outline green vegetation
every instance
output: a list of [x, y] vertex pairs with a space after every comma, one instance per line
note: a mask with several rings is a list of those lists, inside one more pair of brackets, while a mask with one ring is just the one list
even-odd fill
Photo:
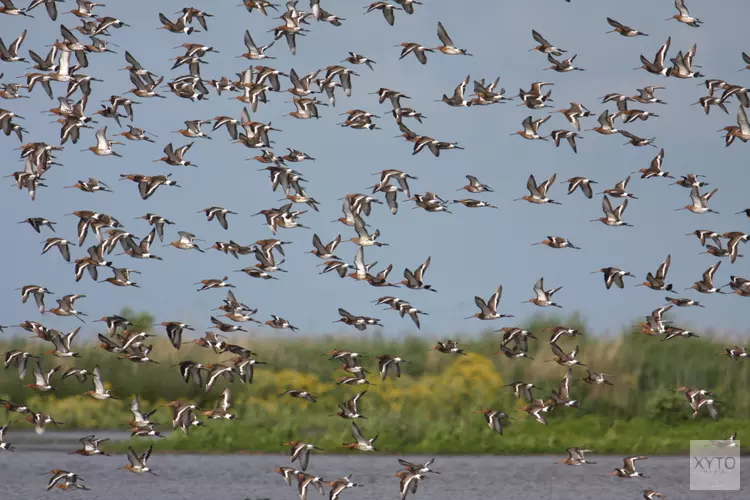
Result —
[[[510, 360], [498, 353], [500, 341], [496, 333], [466, 340], [467, 356], [449, 355], [429, 350], [434, 343], [417, 337], [390, 340], [378, 335], [354, 333], [345, 336], [308, 338], [281, 333], [278, 338], [236, 338], [231, 341], [250, 348], [268, 365], [259, 365], [253, 385], [219, 381], [209, 395], [193, 383], [185, 384], [174, 365], [183, 360], [213, 363], [231, 358], [186, 342], [178, 352], [170, 345], [159, 328], [152, 355], [160, 364], [141, 365], [120, 359], [94, 345], [76, 345], [82, 357], [76, 361], [55, 359], [43, 354], [43, 368], [56, 365], [89, 367], [99, 364], [105, 383], [122, 400], [96, 401], [81, 394], [92, 388], [71, 378], [61, 382], [58, 373], [53, 379], [54, 393], [38, 393], [22, 386], [14, 368], [0, 373], [0, 397], [49, 413], [67, 429], [127, 429], [131, 395], [138, 393], [146, 411], [173, 399], [195, 402], [201, 408], [213, 408], [225, 386], [232, 388], [234, 421], [208, 421], [204, 428], [194, 428], [188, 437], [179, 432], [159, 441], [159, 449], [235, 452], [281, 452], [281, 443], [293, 439], [311, 441], [329, 451], [343, 450], [340, 444], [351, 441], [350, 422], [331, 415], [339, 404], [360, 390], [369, 389], [360, 406], [367, 419], [359, 422], [366, 437], [380, 433], [376, 446], [384, 452], [435, 453], [557, 453], [569, 446], [585, 446], [602, 453], [677, 453], [687, 451], [690, 439], [723, 439], [736, 430], [741, 437], [750, 434], [750, 399], [744, 397], [750, 380], [750, 359], [735, 361], [717, 354], [730, 345], [705, 338], [675, 339], [668, 342], [628, 332], [608, 339], [585, 333], [584, 337], [564, 338], [559, 343], [566, 353], [579, 343], [581, 361], [596, 371], [612, 374], [613, 387], [574, 383], [571, 396], [581, 400], [581, 409], [557, 408], [548, 414], [549, 425], [544, 427], [519, 410], [522, 405], [504, 385], [519, 380], [533, 382], [542, 389], [535, 394], [544, 398], [563, 378], [566, 369], [552, 362], [545, 330], [558, 321], [540, 319], [527, 326], [540, 340], [530, 340], [530, 359]], [[324, 354], [334, 348], [353, 349], [365, 355], [392, 354], [407, 359], [401, 379], [380, 381], [375, 360], [363, 360], [374, 386], [340, 386], [335, 379], [348, 374]], [[705, 388], [716, 393], [721, 420], [715, 422], [703, 414], [694, 421], [684, 395], [673, 390], [684, 385]], [[503, 410], [514, 418], [502, 437], [491, 431], [477, 411], [483, 408]], [[39, 339], [16, 338], [0, 344], [0, 352], [22, 348], [37, 354], [50, 347]], [[289, 388], [305, 389], [319, 397], [317, 404], [279, 395]], [[170, 412], [163, 407], [152, 418], [169, 431]], [[147, 331], [152, 321], [149, 315], [140, 314], [137, 324]], [[573, 374], [577, 380], [586, 376], [585, 368], [576, 367]], [[581, 326], [576, 317], [563, 324]]]

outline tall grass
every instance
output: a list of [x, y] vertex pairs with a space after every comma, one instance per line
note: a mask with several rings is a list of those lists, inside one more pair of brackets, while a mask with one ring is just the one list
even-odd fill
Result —
[[[750, 361], [717, 356], [726, 345], [707, 338], [675, 339], [668, 342], [627, 332], [612, 338], [599, 338], [591, 334], [559, 341], [564, 351], [580, 345], [579, 359], [593, 370], [611, 374], [614, 386], [590, 386], [582, 382], [574, 384], [572, 395], [581, 401], [581, 409], [556, 409], [549, 413], [549, 426], [540, 425], [518, 410], [522, 405], [505, 385], [517, 380], [532, 382], [542, 389], [536, 393], [545, 398], [560, 382], [567, 369], [546, 361], [552, 357], [544, 330], [555, 324], [539, 320], [528, 326], [540, 339], [529, 343], [531, 359], [510, 360], [497, 353], [501, 339], [493, 333], [466, 340], [467, 356], [441, 354], [431, 350], [432, 342], [416, 337], [388, 339], [376, 334], [327, 337], [232, 338], [233, 342], [251, 348], [266, 365], [259, 365], [253, 385], [230, 384], [222, 379], [208, 395], [193, 383], [184, 383], [175, 364], [186, 359], [208, 363], [230, 358], [186, 342], [178, 352], [158, 333], [152, 354], [159, 364], [141, 365], [119, 359], [94, 345], [78, 345], [82, 358], [63, 361], [41, 353], [49, 346], [38, 339], [16, 338], [0, 344], [0, 353], [15, 348], [41, 355], [43, 368], [64, 365], [52, 381], [58, 390], [41, 394], [22, 386], [14, 368], [0, 372], [0, 397], [49, 413], [66, 428], [93, 429], [126, 429], [131, 395], [139, 394], [144, 411], [174, 399], [192, 401], [202, 408], [213, 408], [225, 386], [231, 386], [236, 422], [212, 422], [185, 437], [179, 432], [160, 442], [162, 449], [237, 451], [279, 451], [284, 440], [309, 440], [328, 450], [340, 449], [341, 443], [351, 440], [349, 423], [335, 416], [336, 406], [360, 390], [369, 389], [362, 399], [362, 412], [369, 417], [360, 424], [366, 437], [381, 433], [376, 445], [383, 450], [434, 453], [523, 453], [557, 451], [568, 446], [587, 446], [602, 452], [676, 452], [688, 449], [688, 439], [717, 439], [749, 431], [750, 400], [744, 396], [750, 381]], [[380, 381], [374, 359], [363, 360], [374, 386], [338, 386], [335, 379], [348, 374], [324, 354], [333, 348], [355, 350], [369, 357], [387, 353], [407, 359], [401, 379]], [[93, 388], [91, 382], [81, 386], [74, 378], [59, 381], [59, 372], [74, 365], [90, 369], [99, 364], [105, 383], [120, 400], [96, 401], [81, 393]], [[705, 388], [717, 393], [722, 420], [715, 422], [704, 416], [694, 421], [685, 397], [673, 389], [685, 385]], [[503, 437], [491, 432], [477, 411], [483, 408], [502, 410], [515, 417]], [[288, 388], [306, 389], [320, 398], [315, 404], [279, 395]], [[168, 431], [171, 416], [165, 408], [154, 416]], [[574, 368], [575, 379], [586, 376], [585, 368]], [[151, 323], [144, 319], [142, 329]]]

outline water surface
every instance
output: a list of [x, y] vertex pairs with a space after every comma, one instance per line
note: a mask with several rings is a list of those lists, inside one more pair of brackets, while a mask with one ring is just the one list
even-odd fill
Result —
[[[100, 499], [115, 500], [152, 499], [209, 499], [224, 500], [265, 499], [274, 500], [299, 498], [295, 488], [288, 487], [272, 469], [289, 464], [287, 455], [230, 455], [154, 454], [148, 463], [160, 476], [133, 474], [125, 470], [116, 470], [128, 463], [124, 455], [85, 457], [66, 454], [75, 448], [75, 438], [67, 433], [58, 433], [53, 444], [47, 443], [43, 450], [39, 439], [16, 432], [14, 442], [20, 448], [14, 453], [0, 452], [0, 497], [4, 500], [33, 500], [63, 495], [67, 499]], [[606, 477], [607, 473], [622, 463], [620, 457], [591, 455], [594, 465], [571, 467], [556, 462], [564, 456], [438, 456], [433, 466], [441, 475], [432, 475], [420, 485], [415, 498], [438, 500], [502, 498], [546, 500], [609, 500], [640, 499], [643, 488], [655, 488], [672, 499], [700, 499], [723, 500], [748, 498], [746, 487], [740, 492], [702, 492], [689, 490], [688, 457], [653, 457], [641, 462], [639, 468], [648, 478], [641, 480]], [[347, 491], [342, 499], [363, 500], [399, 499], [398, 479], [391, 475], [400, 469], [395, 456], [369, 455], [319, 455], [312, 456], [308, 471], [330, 480], [352, 473], [352, 479], [364, 486]], [[45, 492], [48, 477], [43, 473], [54, 468], [76, 471], [84, 478], [91, 491]], [[425, 461], [431, 457], [408, 456], [404, 458], [414, 461]], [[323, 498], [313, 491], [309, 499]], [[145, 450], [148, 440], [138, 450]]]

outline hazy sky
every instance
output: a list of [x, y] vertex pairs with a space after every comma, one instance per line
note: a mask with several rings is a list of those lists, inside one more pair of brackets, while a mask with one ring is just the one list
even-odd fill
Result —
[[[596, 332], [616, 331], [664, 303], [664, 293], [633, 287], [672, 253], [670, 280], [679, 291], [689, 286], [718, 259], [704, 254], [698, 240], [684, 235], [699, 228], [748, 231], [749, 220], [735, 213], [750, 206], [746, 192], [748, 145], [738, 142], [726, 149], [719, 128], [736, 124], [737, 100], [729, 102], [729, 116], [714, 107], [708, 117], [693, 102], [706, 93], [699, 80], [666, 79], [638, 70], [640, 53], [651, 59], [668, 36], [673, 37], [669, 58], [697, 43], [696, 65], [709, 77], [747, 85], [750, 73], [736, 71], [743, 67], [740, 43], [750, 5], [742, 0], [688, 2], [692, 14], [706, 22], [699, 30], [665, 19], [675, 13], [672, 0], [503, 2], [480, 0], [467, 3], [427, 0], [410, 16], [398, 11], [393, 28], [378, 11], [363, 16], [365, 2], [322, 0], [324, 8], [346, 19], [340, 28], [311, 20], [310, 33], [298, 39], [298, 55], [292, 56], [283, 39], [267, 52], [277, 58], [265, 63], [287, 73], [292, 67], [301, 75], [342, 61], [350, 50], [376, 60], [375, 71], [357, 65], [351, 99], [337, 92], [337, 107], [320, 107], [321, 120], [296, 120], [285, 115], [294, 109], [290, 93], [273, 93], [253, 117], [283, 130], [270, 136], [279, 155], [289, 146], [306, 152], [318, 161], [292, 165], [308, 178], [307, 191], [320, 202], [320, 214], [310, 211], [299, 220], [314, 229], [279, 230], [279, 238], [291, 242], [280, 280], [262, 281], [231, 271], [256, 264], [252, 254], [238, 260], [210, 249], [204, 254], [153, 245], [164, 261], [141, 261], [113, 254], [116, 266], [141, 270], [133, 278], [142, 288], [121, 288], [84, 279], [75, 284], [72, 264], [65, 263], [56, 250], [40, 257], [42, 239], [55, 235], [44, 229], [41, 236], [17, 221], [39, 215], [57, 222], [57, 235], [76, 241], [76, 218], [62, 215], [88, 208], [115, 216], [132, 232], [144, 237], [151, 228], [137, 217], [152, 211], [178, 223], [168, 227], [164, 242], [176, 240], [176, 230], [190, 231], [209, 243], [231, 239], [246, 244], [272, 236], [261, 217], [249, 217], [260, 210], [283, 205], [260, 164], [244, 159], [260, 153], [231, 142], [224, 128], [211, 134], [214, 140], [198, 139], [186, 157], [200, 168], [181, 168], [153, 162], [171, 140], [178, 147], [190, 141], [170, 132], [183, 127], [183, 121], [225, 115], [239, 116], [243, 105], [227, 93], [196, 104], [164, 91], [167, 99], [144, 99], [135, 108], [135, 124], [157, 134], [156, 143], [130, 142], [117, 148], [124, 158], [100, 157], [79, 151], [94, 144], [94, 130], [84, 130], [78, 144], [67, 143], [57, 159], [65, 165], [49, 171], [34, 203], [25, 192], [6, 186], [0, 196], [3, 271], [0, 290], [0, 324], [15, 324], [29, 318], [67, 331], [78, 325], [77, 319], [40, 316], [31, 302], [21, 307], [18, 288], [29, 283], [47, 286], [55, 293], [47, 302], [69, 293], [87, 294], [76, 306], [94, 318], [119, 312], [123, 306], [154, 312], [158, 321], [183, 320], [199, 329], [210, 326], [209, 310], [221, 304], [222, 289], [198, 293], [195, 281], [229, 275], [239, 299], [259, 309], [258, 320], [279, 314], [306, 333], [341, 331], [350, 327], [335, 325], [337, 307], [382, 319], [387, 333], [415, 332], [413, 324], [393, 311], [381, 311], [370, 302], [391, 293], [430, 313], [423, 320], [422, 335], [443, 336], [522, 323], [540, 309], [523, 301], [533, 297], [533, 283], [543, 275], [547, 287], [564, 286], [555, 297], [565, 315], [579, 310]], [[628, 188], [640, 198], [631, 202], [623, 218], [635, 228], [614, 228], [588, 222], [601, 216], [601, 197], [566, 196], [566, 186], [557, 184], [548, 193], [563, 206], [539, 206], [511, 200], [524, 195], [529, 173], [541, 181], [556, 172], [558, 182], [577, 175], [597, 180], [598, 192], [648, 164], [659, 149], [624, 146], [625, 138], [585, 132], [576, 156], [568, 146], [510, 136], [530, 114], [539, 119], [548, 112], [516, 107], [518, 101], [478, 108], [453, 108], [436, 101], [467, 76], [492, 81], [496, 76], [512, 96], [535, 81], [553, 81], [553, 105], [564, 109], [571, 100], [586, 105], [596, 116], [584, 119], [584, 128], [595, 126], [597, 114], [614, 104], [601, 105], [601, 96], [612, 91], [632, 95], [646, 85], [665, 85], [658, 95], [670, 104], [640, 106], [661, 116], [622, 127], [642, 137], [657, 137], [656, 144], [665, 149], [664, 168], [676, 176], [697, 172], [719, 190], [709, 205], [721, 215], [673, 211], [689, 203], [689, 191], [663, 179], [641, 180], [635, 175]], [[242, 33], [248, 28], [259, 45], [268, 44], [280, 20], [248, 12], [236, 2], [195, 2], [212, 14], [208, 31], [187, 36], [159, 30], [158, 11], [174, 19], [184, 1], [117, 1], [95, 11], [135, 25], [110, 32], [116, 54], [91, 54], [86, 73], [106, 81], [95, 84], [87, 111], [94, 113], [102, 100], [131, 89], [123, 53], [128, 50], [147, 68], [169, 80], [187, 72], [186, 66], [169, 72], [177, 45], [187, 42], [206, 43], [221, 52], [205, 56], [204, 79], [232, 76], [248, 67]], [[440, 292], [377, 288], [332, 274], [318, 276], [320, 260], [308, 253], [314, 231], [327, 243], [339, 233], [346, 239], [355, 236], [353, 229], [329, 222], [341, 216], [341, 196], [364, 191], [378, 180], [371, 173], [395, 167], [420, 178], [410, 183], [414, 193], [435, 192], [447, 200], [461, 197], [466, 174], [474, 174], [496, 191], [473, 196], [499, 206], [499, 210], [452, 207], [453, 214], [427, 213], [403, 201], [397, 216], [377, 204], [368, 222], [390, 246], [365, 250], [366, 262], [378, 261], [376, 272], [392, 262], [391, 281], [401, 281], [404, 267], [414, 269], [429, 255], [433, 260], [425, 279]], [[425, 114], [424, 124], [406, 121], [415, 132], [462, 145], [466, 150], [411, 156], [411, 144], [393, 137], [399, 133], [387, 102], [380, 106], [372, 93], [383, 86], [411, 95], [406, 104]], [[679, 292], [700, 301], [707, 307], [679, 309], [677, 319], [701, 332], [708, 328], [747, 333], [747, 299], [736, 296], [706, 296], [691, 292]], [[54, 24], [39, 7], [33, 19], [0, 16], [0, 31], [7, 46], [24, 28], [29, 30], [23, 49], [45, 54], [63, 22], [70, 29], [80, 24], [76, 17], [62, 13]], [[60, 127], [41, 111], [58, 106], [37, 88], [30, 99], [0, 102], [0, 106], [26, 117], [17, 121], [30, 131], [23, 140], [59, 144]], [[411, 41], [437, 47], [436, 26], [440, 19], [458, 47], [467, 48], [475, 57], [429, 55], [426, 67], [411, 56], [399, 61], [400, 42]], [[544, 55], [533, 51], [532, 28], [569, 52], [586, 71], [563, 74], [541, 70], [549, 65]], [[135, 183], [116, 181], [122, 173], [171, 174], [184, 188], [162, 188], [148, 201], [140, 200]], [[516, 319], [487, 322], [462, 319], [475, 313], [474, 295], [488, 298], [499, 284], [505, 286], [501, 309]], [[368, 131], [339, 128], [340, 113], [357, 107], [379, 114], [382, 130]], [[635, 273], [625, 290], [605, 290], [602, 276], [590, 272], [610, 265]], [[0, 137], [6, 175], [20, 168], [17, 137]], [[720, 286], [732, 275], [750, 277], [750, 256], [731, 264], [725, 260], [715, 279]], [[228, 232], [196, 211], [216, 204], [240, 213], [230, 217]], [[93, 176], [109, 184], [116, 192], [89, 194], [62, 187]], [[651, 35], [631, 39], [608, 33], [607, 15]], [[566, 236], [583, 250], [558, 250], [532, 245], [549, 235]], [[4, 82], [14, 81], [29, 66], [23, 63], [0, 63]], [[545, 134], [571, 125], [557, 112], [540, 130]], [[351, 262], [357, 246], [344, 242], [335, 253]], [[111, 136], [119, 131], [113, 120], [99, 119]], [[64, 95], [65, 85], [53, 83], [54, 96]], [[61, 11], [76, 7], [69, 1], [58, 5]], [[86, 249], [72, 248], [75, 259]], [[112, 275], [102, 269], [100, 280]]]

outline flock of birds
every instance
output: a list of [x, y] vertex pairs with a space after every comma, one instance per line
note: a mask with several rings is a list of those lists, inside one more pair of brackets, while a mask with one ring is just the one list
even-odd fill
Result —
[[[294, 0], [282, 7], [265, 0], [242, 0], [252, 17], [279, 14], [284, 23], [272, 30], [275, 40], [259, 47], [248, 29], [243, 36], [247, 51], [241, 56], [254, 64], [233, 78], [203, 79], [203, 64], [219, 50], [199, 43], [183, 43], [171, 69], [187, 67], [188, 73], [164, 84], [164, 76], [143, 67], [130, 52], [115, 56], [106, 38], [122, 28], [136, 29], [122, 20], [99, 14], [100, 4], [79, 0], [73, 14], [83, 23], [72, 30], [60, 23], [58, 37], [44, 57], [28, 49], [35, 70], [24, 75], [27, 84], [3, 83], [0, 95], [15, 111], [0, 108], [0, 126], [7, 137], [18, 136], [24, 169], [9, 175], [34, 200], [57, 162], [56, 154], [73, 143], [95, 141], [85, 150], [95, 155], [120, 157], [124, 143], [108, 137], [155, 143], [156, 135], [134, 125], [137, 106], [152, 106], [167, 88], [174, 98], [202, 101], [211, 93], [231, 93], [255, 113], [274, 93], [291, 92], [295, 109], [288, 114], [299, 120], [318, 119], [320, 106], [335, 106], [338, 91], [351, 96], [359, 73], [338, 63], [302, 76], [267, 66], [273, 44], [284, 37], [293, 55], [299, 42], [317, 22], [340, 26], [350, 22], [323, 9], [320, 0], [310, 0], [310, 11], [301, 10]], [[286, 241], [274, 238], [278, 231], [302, 227], [300, 203], [317, 212], [319, 202], [306, 192], [304, 174], [292, 167], [315, 158], [291, 147], [284, 156], [274, 152], [269, 135], [279, 129], [256, 120], [244, 106], [239, 117], [218, 116], [211, 120], [190, 120], [177, 132], [192, 141], [184, 145], [169, 143], [156, 161], [174, 167], [198, 167], [187, 158], [196, 140], [212, 139], [202, 128], [209, 124], [217, 134], [223, 127], [230, 141], [261, 151], [254, 159], [269, 172], [272, 190], [282, 189], [288, 204], [259, 211], [274, 236], [245, 246], [233, 240], [217, 241], [210, 247], [237, 258], [251, 254], [258, 262], [240, 270], [249, 277], [270, 281], [283, 271]], [[365, 257], [365, 248], [388, 246], [366, 221], [373, 204], [386, 204], [395, 216], [401, 198], [428, 212], [448, 212], [452, 203], [471, 208], [498, 208], [474, 197], [447, 201], [434, 192], [413, 193], [409, 182], [418, 178], [404, 171], [386, 168], [368, 194], [348, 194], [343, 198], [341, 224], [355, 231], [349, 240], [358, 246], [352, 265], [337, 255], [342, 235], [327, 243], [314, 233], [310, 252], [323, 261], [321, 275], [331, 272], [379, 287], [437, 292], [427, 277], [431, 257], [414, 269], [404, 269], [402, 282], [389, 281], [392, 264], [375, 274]], [[111, 214], [79, 209], [76, 240], [57, 236], [56, 222], [43, 216], [24, 219], [33, 231], [56, 233], [43, 242], [42, 255], [56, 249], [67, 263], [72, 261], [71, 247], [82, 248], [90, 232], [98, 240], [73, 262], [76, 283], [88, 276], [98, 282], [100, 269], [113, 273], [101, 281], [120, 287], [139, 287], [130, 277], [141, 272], [108, 260], [118, 244], [128, 258], [163, 260], [151, 251], [157, 237], [163, 243], [166, 228], [175, 222], [152, 212], [140, 217], [153, 228], [142, 238], [130, 232]], [[227, 342], [225, 334], [247, 331], [243, 325], [253, 323], [281, 330], [298, 328], [278, 315], [264, 322], [230, 290], [219, 309], [226, 319], [210, 316], [214, 331], [190, 342], [233, 358], [207, 365], [188, 360], [178, 363], [180, 376], [210, 391], [220, 381], [252, 383], [256, 367], [263, 364], [249, 348]], [[582, 333], [561, 325], [555, 328], [549, 341], [554, 362], [567, 369], [558, 389], [546, 400], [534, 396], [535, 384], [518, 380], [508, 385], [526, 404], [521, 410], [544, 426], [548, 411], [580, 406], [571, 392], [574, 367], [588, 367], [578, 359], [579, 348], [563, 349], [559, 343]], [[659, 115], [644, 108], [667, 103], [656, 95], [664, 86], [638, 88], [638, 96], [610, 93], [601, 102], [616, 104], [617, 112], [602, 111], [592, 132], [621, 136], [633, 147], [655, 146], [655, 138], [643, 138], [617, 124], [635, 124]], [[97, 400], [117, 399], [105, 386], [99, 365], [92, 370], [75, 365], [64, 370], [58, 382], [53, 380], [61, 365], [42, 367], [48, 359], [18, 349], [5, 353], [5, 368], [17, 367], [20, 380], [26, 380], [28, 364], [32, 362], [34, 381], [28, 389], [47, 393], [65, 380], [94, 385], [86, 394]], [[662, 317], [672, 307], [704, 307], [692, 298], [679, 297], [668, 280], [670, 256], [640, 285], [672, 295], [640, 325], [643, 333], [667, 340], [698, 336]], [[708, 94], [697, 101], [707, 115], [714, 106], [729, 114], [728, 106], [737, 104], [737, 124], [724, 127], [726, 145], [750, 140], [748, 88], [718, 79], [705, 79]], [[331, 500], [360, 485], [347, 476], [329, 482], [307, 470], [315, 443], [289, 441], [291, 465], [275, 469], [289, 485], [296, 479], [301, 500], [305, 500], [310, 486], [322, 493], [327, 484]], [[102, 349], [133, 363], [152, 364], [150, 339], [154, 334], [137, 330], [124, 316], [102, 316], [108, 332], [98, 334]], [[416, 133], [406, 124], [410, 119], [421, 125], [424, 114], [403, 104], [410, 96], [382, 87], [373, 93], [381, 104], [388, 101], [400, 137], [413, 144], [412, 154], [463, 149], [459, 144]], [[34, 133], [21, 126], [24, 98], [45, 99], [39, 88], [52, 100], [57, 93], [59, 106], [50, 110], [61, 126], [59, 144], [22, 141]], [[132, 90], [112, 97], [95, 112], [87, 112], [89, 95], [102, 81], [93, 76], [97, 57], [124, 57]], [[552, 130], [546, 137], [539, 130], [552, 115], [526, 118], [517, 134], [528, 140], [553, 140], [557, 147], [565, 139], [576, 154], [583, 119], [593, 115], [583, 104], [572, 103], [569, 109], [559, 110], [573, 128]], [[665, 152], [662, 148], [647, 167], [635, 172], [642, 179], [668, 178], [690, 191], [690, 203], [683, 208], [695, 214], [716, 213], [707, 205], [718, 189], [702, 192], [707, 184], [698, 173], [675, 178], [661, 168]], [[696, 45], [669, 58], [670, 37], [651, 60], [641, 54], [642, 69], [653, 75], [681, 79], [705, 78], [695, 68]], [[495, 81], [475, 80], [469, 97], [469, 75], [439, 101], [451, 107], [489, 106], [512, 100]], [[231, 421], [231, 391], [226, 387], [213, 410], [200, 409], [189, 401], [169, 401], [173, 428], [186, 432], [205, 423], [199, 417]], [[29, 284], [18, 289], [23, 303], [33, 298], [39, 313], [86, 320], [76, 303], [86, 295], [70, 294], [57, 299], [57, 307], [46, 309], [45, 297], [53, 293], [43, 285]], [[735, 262], [749, 236], [740, 230], [724, 233], [699, 228], [694, 234], [709, 254]], [[629, 177], [601, 192], [603, 217], [593, 220], [609, 226], [629, 226], [623, 216], [630, 200], [639, 199], [628, 191]], [[350, 421], [353, 441], [342, 446], [365, 452], [374, 451], [377, 434], [369, 438], [355, 421], [366, 418], [361, 410], [365, 389], [339, 405], [336, 416]], [[73, 344], [80, 327], [67, 334], [31, 320], [15, 325], [52, 344], [50, 355], [62, 359], [79, 358]], [[188, 6], [171, 18], [159, 12], [160, 27], [180, 37], [207, 30], [213, 15]], [[443, 23], [437, 23], [438, 47], [427, 47], [415, 42], [402, 42], [400, 59], [412, 55], [423, 65], [429, 54], [473, 56], [454, 42]], [[750, 296], [750, 280], [733, 275], [728, 285], [716, 286], [714, 277], [722, 261], [716, 261], [691, 288], [700, 293]], [[561, 73], [585, 70], [537, 31], [532, 31], [536, 52], [546, 55], [550, 70]], [[334, 349], [329, 359], [342, 362], [348, 374], [339, 381], [340, 385], [370, 385], [360, 353]], [[51, 20], [57, 20], [59, 0], [33, 0], [27, 8], [17, 8], [11, 0], [0, 0], [0, 14], [16, 16], [21, 27], [44, 6]], [[512, 360], [528, 358], [528, 339], [538, 339], [531, 331], [506, 326], [500, 352]], [[143, 201], [163, 187], [182, 187], [171, 174], [125, 174], [120, 179], [134, 182]], [[380, 11], [389, 26], [401, 15], [418, 15], [423, 3], [413, 0], [377, 1], [366, 7], [366, 13]], [[400, 495], [405, 499], [432, 471], [430, 461], [420, 465], [399, 459]], [[151, 417], [159, 408], [143, 412], [137, 394], [132, 398], [130, 427], [133, 437], [162, 437]], [[518, 102], [532, 111], [550, 108], [553, 82], [535, 82], [518, 94]], [[695, 418], [704, 410], [711, 418], [719, 418], [713, 393], [703, 388], [681, 387]], [[8, 412], [19, 413], [42, 434], [48, 424], [61, 425], [52, 416], [6, 400], [0, 400]], [[530, 174], [527, 185], [529, 194], [517, 199], [534, 204], [560, 204], [548, 196], [557, 176], [539, 182]], [[499, 285], [488, 300], [475, 296], [479, 321], [513, 317], [499, 312], [503, 288]], [[363, 109], [348, 110], [341, 126], [359, 130], [377, 130], [379, 116]], [[88, 489], [76, 472], [55, 468], [46, 489]], [[8, 46], [0, 39], [0, 57], [6, 69], [26, 60], [22, 55], [26, 29]], [[418, 329], [423, 311], [396, 296], [383, 296], [375, 302], [410, 317]], [[533, 285], [534, 297], [526, 301], [540, 307], [560, 307], [554, 297], [563, 287], [546, 288], [542, 277]], [[153, 446], [140, 453], [129, 447], [125, 468], [131, 472], [156, 474], [148, 464]], [[381, 324], [379, 319], [339, 309], [339, 321], [360, 331]], [[403, 358], [390, 354], [377, 355], [379, 376], [400, 378]], [[174, 348], [179, 350], [184, 332], [194, 328], [178, 320], [160, 323]], [[620, 287], [634, 274], [615, 267], [600, 268], [606, 288]], [[481, 411], [490, 429], [501, 434], [508, 423], [508, 413], [487, 407]], [[178, 230], [172, 248], [205, 252], [194, 233]], [[591, 200], [595, 181], [581, 176], [565, 180], [569, 195], [578, 191]], [[609, 474], [622, 478], [643, 478], [634, 463], [647, 457], [631, 456]], [[228, 231], [230, 217], [238, 214], [218, 205], [199, 210]], [[112, 187], [92, 177], [67, 187], [87, 193], [112, 191]], [[81, 439], [82, 447], [73, 453], [86, 456], [105, 454], [99, 446], [104, 440], [91, 435]], [[197, 281], [198, 291], [235, 288], [226, 276]], [[676, 21], [697, 29], [703, 22], [691, 16], [683, 1], [676, 0]], [[607, 17], [611, 31], [627, 38], [649, 35]], [[473, 195], [494, 191], [475, 176], [467, 174], [468, 184], [459, 189]], [[352, 51], [342, 62], [376, 71], [376, 61]], [[550, 236], [536, 244], [558, 249], [579, 249], [564, 236]], [[594, 386], [612, 386], [607, 374], [589, 370], [583, 381]], [[433, 349], [448, 355], [467, 354], [452, 340], [439, 341]], [[583, 465], [588, 450], [570, 448], [564, 464]], [[316, 396], [301, 388], [289, 388], [282, 395], [315, 403]], [[91, 136], [87, 130], [106, 120], [128, 130], [112, 135], [103, 124]], [[745, 348], [734, 346], [722, 353], [736, 361], [749, 356]], [[7, 422], [0, 430], [0, 450], [11, 451]], [[643, 490], [646, 500], [664, 497], [654, 490]], [[281, 77], [289, 79], [292, 88], [282, 90]], [[741, 55], [750, 70], [750, 56]], [[735, 434], [724, 444], [734, 446]], [[611, 200], [623, 200], [616, 208]]]

